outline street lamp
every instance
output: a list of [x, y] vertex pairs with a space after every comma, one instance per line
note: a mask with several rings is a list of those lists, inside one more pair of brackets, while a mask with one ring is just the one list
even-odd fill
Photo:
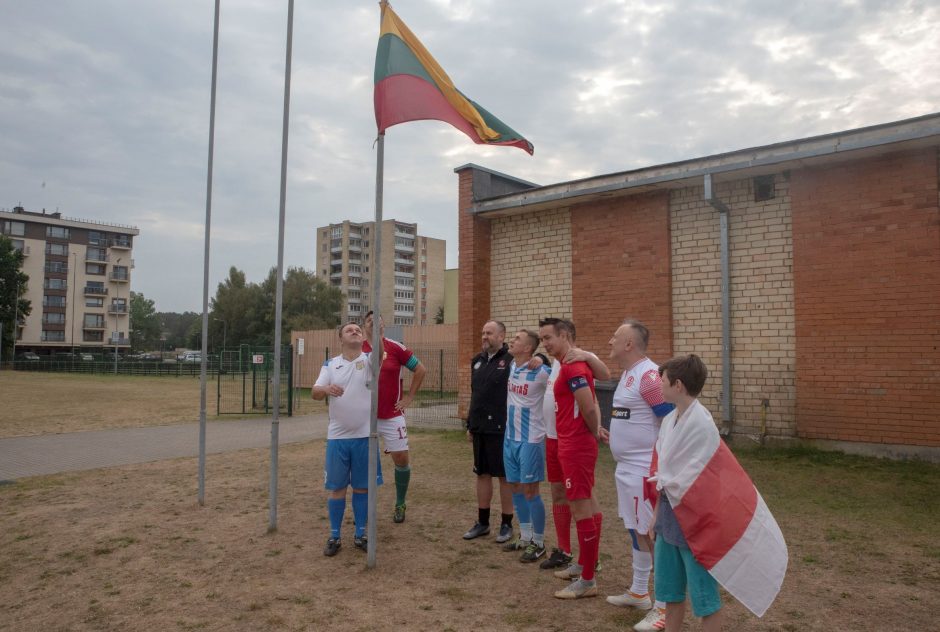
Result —
[[117, 265], [123, 260], [119, 257], [112, 268], [112, 278], [115, 282], [115, 295], [116, 301], [114, 305], [115, 317], [115, 329], [113, 333], [114, 347], [114, 374], [117, 375], [118, 371], [118, 358], [119, 330], [118, 316], [119, 300], [119, 290], [120, 284], [116, 282], [117, 280], [116, 271]]

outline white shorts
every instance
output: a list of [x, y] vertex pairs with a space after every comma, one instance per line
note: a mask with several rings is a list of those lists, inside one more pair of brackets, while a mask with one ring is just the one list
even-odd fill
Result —
[[406, 425], [404, 416], [401, 415], [387, 420], [381, 419], [377, 420], [377, 427], [378, 433], [382, 438], [385, 453], [407, 451], [409, 450]]
[[653, 509], [651, 503], [644, 498], [644, 477], [622, 471], [618, 468], [615, 472], [615, 481], [618, 497], [618, 513], [623, 520], [626, 528], [634, 530], [640, 534], [647, 534], [653, 515]]

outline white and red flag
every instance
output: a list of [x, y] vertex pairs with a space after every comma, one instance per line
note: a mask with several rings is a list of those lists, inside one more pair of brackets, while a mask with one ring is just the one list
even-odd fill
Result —
[[781, 531], [767, 506], [747, 474], [721, 439], [710, 412], [696, 400], [677, 422], [676, 410], [664, 419], [654, 452], [653, 467], [657, 489], [664, 490], [695, 559], [731, 594], [756, 615], [761, 617], [773, 602], [781, 587], [788, 565], [788, 550]]

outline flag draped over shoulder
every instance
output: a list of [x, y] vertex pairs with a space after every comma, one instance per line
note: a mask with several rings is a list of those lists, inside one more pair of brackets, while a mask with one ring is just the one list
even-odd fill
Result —
[[688, 544], [696, 560], [730, 593], [757, 616], [762, 616], [773, 602], [781, 587], [788, 563], [787, 546], [778, 525], [751, 480], [719, 436], [711, 414], [696, 400], [676, 423], [676, 411], [663, 420], [654, 455], [656, 486], [665, 492]]
[[486, 110], [462, 94], [423, 45], [387, 4], [382, 3], [381, 32], [376, 54], [374, 78], [374, 108], [379, 133], [396, 124], [418, 120], [439, 120], [450, 124], [464, 133], [478, 144], [516, 146], [533, 155], [534, 148], [531, 143]]

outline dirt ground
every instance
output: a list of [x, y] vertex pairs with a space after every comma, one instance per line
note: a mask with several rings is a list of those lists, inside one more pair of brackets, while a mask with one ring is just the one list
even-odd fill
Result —
[[[268, 451], [252, 450], [208, 457], [206, 507], [196, 506], [196, 462], [188, 459], [28, 479], [0, 488], [0, 630], [477, 630], [625, 630], [642, 614], [608, 605], [602, 597], [569, 603], [551, 597], [564, 582], [501, 551], [490, 537], [467, 542], [459, 537], [475, 518], [470, 452], [461, 432], [412, 431], [413, 474], [407, 522], [395, 526], [390, 517], [394, 492], [388, 459], [384, 463], [389, 482], [380, 489], [377, 568], [366, 570], [364, 553], [351, 546], [351, 508], [347, 510], [343, 548], [334, 559], [321, 555], [328, 529], [322, 482], [323, 442], [283, 446], [280, 451], [279, 530], [268, 534]], [[936, 498], [940, 467], [806, 453], [745, 451], [738, 454], [776, 516], [789, 543], [790, 567], [781, 595], [763, 619], [757, 619], [731, 598], [726, 599], [726, 631], [935, 629], [940, 605], [940, 512]], [[629, 575], [628, 538], [616, 516], [610, 456], [601, 452], [597, 490], [605, 515], [599, 583], [601, 595], [623, 592]]]

